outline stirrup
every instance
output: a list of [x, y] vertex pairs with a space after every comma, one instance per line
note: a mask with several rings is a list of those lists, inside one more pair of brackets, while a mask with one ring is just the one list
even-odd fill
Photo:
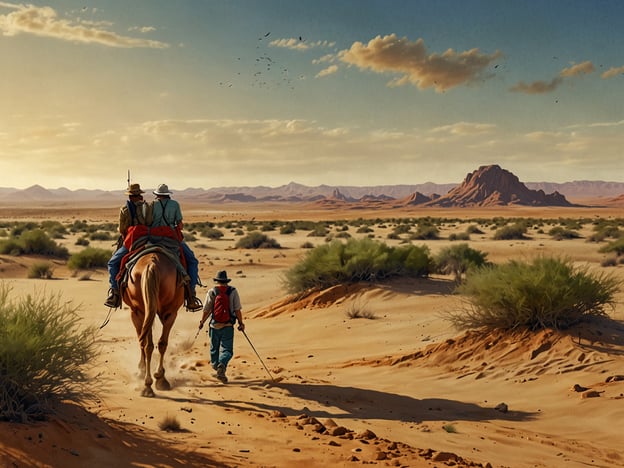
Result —
[[195, 296], [194, 295], [190, 295], [190, 296], [186, 301], [185, 308], [186, 306], [187, 311], [195, 312], [200, 310], [203, 309], [203, 304], [201, 300]]

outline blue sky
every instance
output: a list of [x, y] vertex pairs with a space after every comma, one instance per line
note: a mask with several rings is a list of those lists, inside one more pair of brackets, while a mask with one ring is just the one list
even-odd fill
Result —
[[586, 180], [623, 181], [624, 115], [624, 1], [553, 1], [257, 0], [141, 0], [0, 2], [0, 103], [0, 186], [24, 188], [37, 183], [46, 187], [124, 189], [128, 169], [134, 181], [150, 188], [164, 182], [173, 188], [235, 186], [278, 186], [292, 181], [309, 185], [363, 185], [457, 183], [481, 165], [498, 164], [526, 182]]

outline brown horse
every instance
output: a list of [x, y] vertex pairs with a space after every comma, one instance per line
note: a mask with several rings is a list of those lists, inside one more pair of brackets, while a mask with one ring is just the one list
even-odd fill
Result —
[[123, 292], [123, 301], [131, 308], [131, 317], [138, 337], [141, 354], [139, 368], [141, 375], [145, 380], [145, 385], [141, 395], [147, 397], [155, 397], [152, 387], [151, 362], [154, 345], [152, 331], [155, 318], [157, 315], [162, 324], [162, 332], [158, 344], [160, 359], [158, 368], [154, 375], [157, 390], [168, 390], [172, 387], [165, 377], [165, 371], [163, 363], [170, 333], [176, 319], [178, 310], [184, 302], [184, 287], [178, 277], [176, 266], [170, 257], [165, 253], [156, 251], [146, 254], [139, 259], [131, 270], [127, 286]]

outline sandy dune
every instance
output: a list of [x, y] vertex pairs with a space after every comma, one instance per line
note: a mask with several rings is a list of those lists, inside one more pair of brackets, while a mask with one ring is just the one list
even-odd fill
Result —
[[[450, 278], [439, 276], [417, 280], [398, 280], [388, 283], [342, 286], [296, 300], [286, 294], [280, 276], [303, 255], [302, 242], [323, 243], [323, 238], [308, 238], [306, 232], [284, 235], [268, 232], [285, 248], [278, 250], [233, 250], [235, 239], [230, 233], [218, 241], [200, 240], [191, 244], [201, 262], [200, 276], [208, 287], [216, 270], [225, 268], [240, 292], [249, 337], [270, 372], [266, 371], [243, 334], [235, 332], [235, 356], [228, 370], [230, 383], [223, 385], [211, 375], [205, 332], [195, 337], [200, 316], [181, 310], [171, 337], [165, 368], [174, 388], [151, 399], [141, 398], [137, 367], [139, 351], [127, 308], [116, 310], [98, 334], [102, 352], [93, 369], [101, 399], [85, 408], [66, 402], [49, 422], [27, 424], [0, 423], [0, 467], [35, 467], [328, 466], [487, 466], [499, 467], [624, 466], [621, 426], [624, 415], [624, 292], [610, 319], [563, 332], [550, 331], [482, 334], [455, 330], [443, 315], [461, 305]], [[37, 259], [0, 256], [0, 275], [18, 295], [42, 289], [62, 292], [63, 297], [80, 304], [85, 324], [102, 325], [108, 312], [103, 303], [107, 288], [105, 271], [93, 272], [89, 281], [78, 280], [59, 262], [52, 280], [25, 280], [28, 264]], [[493, 241], [489, 232], [472, 237], [470, 243], [496, 262], [551, 253], [569, 256], [580, 264], [601, 270], [598, 246], [583, 239], [556, 241], [535, 231], [527, 241]], [[187, 210], [187, 220], [256, 219], [353, 219], [366, 216], [383, 218], [388, 214], [354, 212], [280, 212], [276, 207], [266, 206], [250, 212], [237, 207], [226, 212]], [[521, 209], [502, 215], [540, 218], [618, 216], [617, 211]], [[467, 211], [392, 215], [471, 218], [500, 216], [504, 210]], [[114, 220], [116, 208], [95, 213], [58, 213], [56, 219]], [[17, 211], [5, 214], [5, 220], [45, 217], [46, 213]], [[442, 238], [466, 228], [462, 222], [450, 221], [442, 228]], [[178, 420], [181, 431], [163, 432], [158, 425], [168, 417]], [[369, 311], [375, 318], [350, 319], [347, 312], [355, 307]], [[384, 241], [391, 227], [375, 226], [375, 236]], [[426, 241], [434, 253], [450, 241]], [[606, 270], [624, 278], [624, 265]], [[70, 238], [62, 241], [75, 250]]]

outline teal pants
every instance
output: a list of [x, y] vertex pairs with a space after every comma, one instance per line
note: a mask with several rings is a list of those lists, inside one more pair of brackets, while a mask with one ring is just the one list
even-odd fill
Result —
[[210, 353], [211, 365], [215, 370], [218, 364], [223, 364], [226, 368], [233, 355], [234, 331], [234, 326], [228, 326], [220, 329], [210, 328], [209, 330], [210, 344]]

